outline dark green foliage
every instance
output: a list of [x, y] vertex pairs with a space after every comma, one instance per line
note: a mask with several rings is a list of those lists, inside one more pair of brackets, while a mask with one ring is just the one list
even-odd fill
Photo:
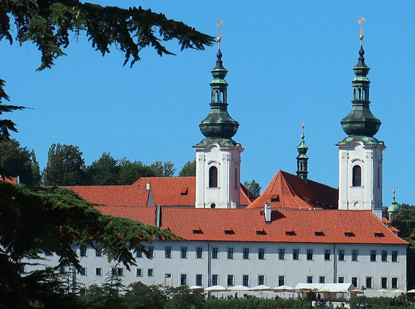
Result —
[[[21, 259], [39, 259], [43, 253], [48, 252], [54, 253], [60, 256], [60, 265], [73, 265], [79, 269], [79, 260], [72, 247], [74, 241], [87, 246], [95, 246], [97, 242], [104, 255], [130, 269], [130, 265], [135, 265], [135, 259], [133, 253], [137, 250], [147, 251], [141, 242], [153, 242], [156, 236], [165, 239], [176, 238], [172, 233], [149, 225], [127, 219], [103, 215], [93, 207], [91, 203], [82, 200], [75, 192], [61, 188], [36, 188], [0, 182], [0, 288], [2, 299], [10, 299], [15, 305], [10, 308], [23, 308], [25, 304], [42, 301], [43, 297], [59, 297], [53, 293], [61, 294], [61, 288], [51, 286], [48, 276], [42, 279], [42, 273], [35, 272], [23, 277], [19, 272], [23, 265]], [[44, 291], [50, 293], [45, 296]]]
[[190, 48], [201, 50], [207, 45], [211, 45], [214, 38], [201, 33], [183, 23], [168, 19], [164, 14], [153, 13], [150, 9], [135, 8], [123, 9], [116, 7], [103, 7], [96, 4], [84, 3], [78, 0], [27, 1], [23, 0], [0, 0], [0, 40], [5, 38], [12, 44], [13, 40], [12, 29], [16, 31], [15, 39], [21, 44], [25, 42], [33, 42], [41, 52], [41, 65], [38, 70], [51, 67], [57, 57], [64, 55], [63, 49], [67, 48], [72, 41], [72, 37], [84, 33], [92, 43], [92, 47], [104, 55], [110, 52], [110, 46], [114, 46], [123, 53], [125, 58], [124, 65], [129, 62], [132, 66], [140, 58], [139, 53], [144, 47], [153, 47], [159, 55], [172, 54], [161, 42], [174, 39], [178, 40], [181, 49]]
[[10, 175], [14, 177], [19, 176], [20, 182], [25, 184], [32, 185], [40, 185], [40, 178], [39, 165], [36, 159], [34, 151], [30, 152], [26, 147], [21, 147], [18, 141], [13, 139], [0, 142], [0, 166], [9, 172]]
[[[4, 105], [2, 101], [5, 100], [9, 101], [9, 98], [4, 89], [5, 84], [4, 80], [0, 79], [0, 117], [3, 113], [7, 112], [11, 112], [17, 110], [21, 110], [25, 108], [22, 106]], [[9, 131], [12, 131], [17, 132], [17, 130], [14, 122], [8, 119], [0, 119], [0, 142], [3, 141], [8, 140], [10, 137]], [[1, 24], [2, 20], [1, 21], [2, 10], [0, 10], [0, 30], [1, 28]], [[0, 39], [2, 38], [1, 34], [1, 30], [0, 31]]]
[[118, 161], [111, 156], [110, 153], [106, 153], [104, 152], [101, 157], [101, 158], [95, 161], [84, 170], [93, 185], [117, 185], [119, 176], [120, 166], [118, 165]]
[[169, 295], [169, 300], [165, 307], [165, 308], [170, 309], [168, 308], [175, 309], [187, 309], [192, 308], [196, 309], [203, 308], [204, 298], [203, 292], [200, 290], [191, 290], [187, 287], [184, 286], [175, 288], [170, 288], [166, 291]]
[[366, 304], [365, 308], [388, 309], [396, 309], [400, 308], [413, 307], [408, 302], [405, 296], [393, 297], [395, 298], [387, 297], [373, 297], [360, 296], [354, 297], [350, 300], [350, 309], [361, 309], [360, 304]]
[[166, 162], [156, 161], [156, 162], [150, 165], [150, 167], [154, 172], [154, 176], [157, 177], [171, 177], [174, 175], [175, 171], [174, 165], [172, 162], [168, 161]]
[[131, 309], [140, 308], [164, 308], [168, 300], [167, 296], [163, 288], [159, 286], [155, 285], [150, 285], [148, 286], [140, 282], [134, 282], [128, 286], [128, 290], [124, 297], [125, 308]]
[[118, 185], [130, 185], [137, 180], [142, 177], [152, 177], [173, 176], [175, 170], [173, 167], [173, 163], [169, 162], [163, 162], [157, 161], [151, 165], [148, 166], [139, 161], [134, 161], [132, 162], [124, 158], [120, 160], [120, 167], [118, 181]]
[[205, 301], [203, 308], [206, 309], [272, 309], [276, 308], [281, 309], [305, 309], [312, 308], [311, 303], [312, 302], [300, 300], [276, 300], [266, 299], [250, 298], [248, 299], [232, 299], [228, 300], [210, 299]]
[[179, 173], [180, 178], [181, 177], [192, 176], [196, 176], [196, 162], [194, 161], [189, 161], [185, 163], [182, 169]]
[[68, 186], [83, 185], [88, 183], [87, 176], [84, 171], [84, 161], [82, 157], [82, 153], [77, 146], [69, 145], [53, 144], [49, 149], [47, 165], [43, 173], [43, 179], [46, 186]]
[[254, 180], [253, 180], [250, 182], [245, 181], [243, 185], [244, 185], [247, 190], [251, 193], [254, 198], [257, 198], [260, 194], [261, 186]]
[[399, 236], [410, 243], [407, 248], [407, 282], [408, 290], [414, 288], [415, 288], [415, 206], [411, 206], [406, 204], [402, 204], [399, 212], [392, 223], [395, 228], [400, 229]]

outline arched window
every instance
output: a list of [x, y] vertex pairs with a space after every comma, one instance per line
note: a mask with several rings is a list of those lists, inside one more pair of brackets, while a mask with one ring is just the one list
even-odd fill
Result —
[[217, 182], [218, 171], [216, 167], [215, 166], [211, 166], [209, 170], [209, 187], [212, 188], [217, 187], [218, 185], [218, 180]]
[[361, 167], [359, 165], [355, 165], [353, 168], [352, 182], [352, 186], [361, 186]]

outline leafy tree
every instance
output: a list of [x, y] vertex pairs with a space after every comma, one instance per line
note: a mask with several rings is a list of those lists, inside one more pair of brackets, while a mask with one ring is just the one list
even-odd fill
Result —
[[132, 162], [124, 158], [120, 160], [120, 168], [118, 182], [119, 185], [130, 185], [134, 182], [141, 177], [155, 177], [155, 172], [151, 167], [144, 165], [141, 161], [136, 161]]
[[78, 257], [73, 249], [73, 242], [93, 247], [98, 247], [109, 259], [122, 264], [129, 270], [131, 265], [136, 265], [133, 252], [141, 250], [148, 254], [142, 242], [153, 242], [155, 238], [168, 239], [176, 238], [171, 232], [138, 222], [123, 218], [107, 216], [95, 209], [92, 204], [81, 199], [75, 192], [62, 188], [27, 187], [21, 184], [0, 183], [0, 299], [6, 303], [10, 304], [10, 308], [25, 308], [39, 302], [44, 303], [45, 299], [55, 299], [59, 302], [60, 289], [56, 285], [56, 281], [51, 281], [50, 276], [45, 276], [45, 272], [36, 271], [22, 276], [20, 272], [26, 264], [40, 259], [43, 253], [48, 252], [60, 255], [59, 266], [68, 265], [74, 265], [78, 270], [81, 266]]
[[111, 156], [110, 153], [106, 153], [104, 152], [101, 157], [101, 158], [93, 162], [90, 166], [86, 167], [85, 172], [93, 185], [117, 185], [119, 176], [120, 166], [118, 165], [118, 161]]
[[124, 297], [125, 308], [131, 309], [140, 308], [164, 308], [168, 300], [167, 296], [160, 286], [156, 285], [151, 285], [147, 286], [141, 282], [134, 282], [128, 286], [128, 290]]
[[33, 149], [31, 153], [26, 147], [21, 147], [18, 141], [14, 139], [1, 141], [0, 144], [0, 166], [9, 172], [11, 176], [15, 177], [19, 176], [20, 182], [25, 184], [32, 185], [40, 185], [40, 175], [38, 161], [37, 163], [36, 158]]
[[156, 177], [170, 177], [174, 175], [175, 171], [174, 164], [171, 162], [170, 161], [166, 162], [157, 161], [149, 166], [153, 170], [155, 178]]
[[250, 182], [245, 181], [243, 185], [245, 186], [252, 195], [255, 199], [256, 198], [260, 195], [261, 186], [254, 180], [253, 180]]
[[87, 183], [87, 178], [84, 169], [84, 161], [82, 157], [82, 153], [77, 146], [69, 145], [53, 144], [49, 149], [47, 165], [43, 173], [43, 177], [45, 185], [50, 186], [67, 186], [82, 185]]
[[[25, 108], [22, 106], [5, 105], [1, 102], [4, 100], [10, 101], [8, 96], [4, 90], [5, 81], [1, 79], [0, 80], [0, 115], [1, 115], [6, 112], [11, 112], [17, 110], [21, 110]], [[0, 119], [0, 142], [3, 141], [8, 140], [10, 137], [9, 131], [12, 131], [17, 132], [17, 130], [14, 122], [8, 119]], [[1, 29], [0, 31], [0, 41], [2, 37], [1, 34]], [[0, 16], [0, 30], [1, 28], [1, 18]], [[1, 12], [0, 15], [1, 17]]]
[[196, 161], [189, 161], [185, 163], [182, 169], [179, 173], [180, 178], [181, 177], [190, 176], [196, 176]]
[[392, 223], [396, 228], [400, 230], [399, 236], [410, 243], [407, 248], [407, 283], [409, 289], [415, 288], [415, 206], [412, 205], [402, 204], [399, 212]]

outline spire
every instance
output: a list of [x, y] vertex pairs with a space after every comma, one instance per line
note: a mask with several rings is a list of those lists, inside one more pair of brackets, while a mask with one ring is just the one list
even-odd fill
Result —
[[353, 80], [353, 98], [352, 102], [353, 104], [351, 112], [346, 117], [341, 120], [341, 124], [346, 134], [350, 137], [358, 136], [372, 138], [378, 131], [382, 122], [372, 114], [369, 107], [370, 102], [369, 97], [369, 86], [370, 82], [367, 76], [370, 69], [365, 63], [363, 44], [363, 26], [364, 18], [360, 18], [359, 22], [361, 26], [360, 35], [361, 46], [360, 46], [358, 62], [353, 68], [353, 70], [356, 76]]
[[211, 102], [210, 104], [211, 108], [207, 117], [199, 123], [200, 130], [205, 137], [210, 138], [216, 138], [231, 139], [236, 133], [239, 126], [238, 122], [232, 119], [228, 113], [227, 106], [228, 106], [227, 99], [227, 87], [228, 85], [225, 79], [228, 71], [224, 68], [222, 60], [222, 53], [220, 48], [220, 44], [222, 40], [220, 29], [223, 21], [219, 21], [217, 24], [219, 28], [217, 40], [219, 44], [219, 48], [217, 54], [216, 66], [211, 71], [214, 80], [210, 83], [211, 89]]
[[388, 211], [389, 213], [392, 212], [399, 212], [400, 208], [400, 206], [396, 201], [396, 194], [395, 185], [393, 185], [393, 191], [392, 189], [393, 194], [393, 198], [392, 205], [388, 207]]
[[305, 143], [305, 137], [304, 130], [305, 126], [303, 123], [302, 128], [301, 141], [298, 147], [297, 148], [299, 155], [298, 153], [297, 160], [297, 176], [299, 176], [303, 181], [307, 183], [307, 177], [308, 173], [307, 166], [308, 157], [306, 154], [308, 150], [308, 146]]

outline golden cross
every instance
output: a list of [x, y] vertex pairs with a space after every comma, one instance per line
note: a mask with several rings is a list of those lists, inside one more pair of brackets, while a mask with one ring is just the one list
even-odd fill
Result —
[[363, 17], [362, 17], [360, 18], [359, 18], [358, 22], [360, 25], [360, 33], [359, 37], [361, 41], [361, 45], [364, 37], [363, 32], [363, 23], [367, 20]]
[[221, 39], [222, 41], [221, 32], [221, 26], [223, 25], [223, 21], [222, 20], [218, 20], [216, 24], [218, 27], [218, 34], [217, 38], [218, 44], [219, 49], [220, 49]]

